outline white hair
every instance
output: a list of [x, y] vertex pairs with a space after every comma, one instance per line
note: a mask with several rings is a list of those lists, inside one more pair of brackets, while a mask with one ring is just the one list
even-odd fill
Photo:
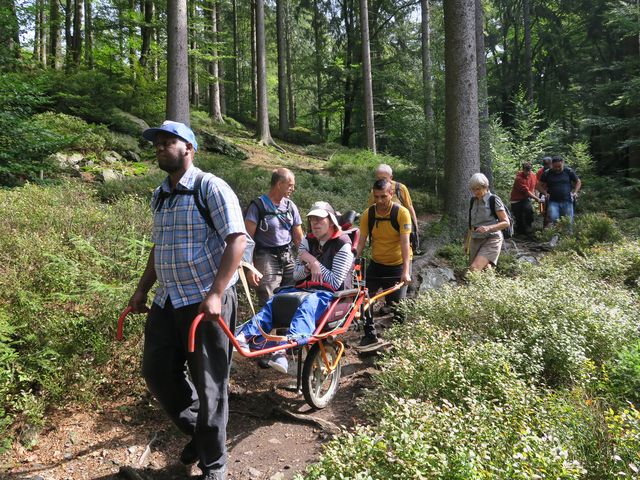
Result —
[[472, 175], [469, 181], [469, 188], [472, 189], [476, 187], [490, 188], [489, 187], [489, 182], [487, 178], [484, 174], [480, 173], [474, 173], [476, 174]]
[[381, 164], [377, 167], [376, 172], [376, 173], [380, 172], [381, 173], [385, 173], [391, 175], [392, 175], [392, 169], [390, 165], [386, 164]]

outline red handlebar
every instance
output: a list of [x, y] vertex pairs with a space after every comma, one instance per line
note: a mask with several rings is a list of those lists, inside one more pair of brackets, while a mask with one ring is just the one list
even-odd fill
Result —
[[196, 330], [199, 324], [204, 318], [204, 313], [201, 313], [196, 316], [191, 324], [189, 331], [188, 345], [188, 349], [189, 353], [193, 353], [195, 349], [195, 336]]
[[116, 339], [120, 342], [123, 338], [123, 328], [124, 320], [129, 313], [132, 312], [133, 308], [131, 306], [127, 306], [123, 311], [120, 316], [118, 320], [117, 329]]

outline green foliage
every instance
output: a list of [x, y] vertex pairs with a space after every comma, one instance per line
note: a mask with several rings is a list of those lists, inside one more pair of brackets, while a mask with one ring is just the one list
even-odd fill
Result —
[[471, 398], [465, 407], [456, 406], [445, 400], [437, 403], [393, 398], [378, 407], [380, 421], [375, 427], [357, 427], [353, 433], [345, 433], [328, 444], [319, 463], [310, 467], [304, 479], [352, 479], [393, 478], [397, 479], [424, 478], [458, 479], [481, 478], [528, 479], [535, 478], [582, 479], [585, 471], [579, 461], [572, 457], [558, 434], [564, 427], [545, 415], [544, 409], [537, 408], [540, 401], [535, 391], [525, 389], [507, 406], [478, 402]]
[[512, 186], [515, 173], [520, 170], [523, 162], [529, 161], [533, 164], [541, 163], [541, 158], [546, 155], [562, 152], [560, 138], [562, 133], [558, 126], [554, 123], [546, 125], [542, 112], [534, 105], [530, 105], [525, 99], [521, 91], [514, 100], [515, 110], [514, 124], [512, 128], [505, 128], [495, 116], [492, 120], [490, 126], [491, 149], [493, 161], [493, 173], [496, 191], [507, 199]]
[[[125, 197], [111, 205], [101, 204], [94, 199], [90, 188], [74, 181], [44, 188], [32, 185], [17, 189], [0, 191], [0, 218], [7, 234], [0, 238], [0, 258], [3, 274], [0, 278], [0, 437], [9, 438], [7, 427], [17, 419], [36, 425], [47, 405], [72, 397], [99, 395], [101, 386], [108, 381], [95, 373], [95, 365], [108, 360], [113, 352], [112, 338], [118, 313], [124, 307], [146, 262], [149, 250], [148, 239], [138, 233], [150, 231], [148, 205], [133, 196]], [[141, 330], [138, 322], [131, 321], [126, 328], [133, 335]]]
[[636, 405], [640, 405], [640, 341], [637, 341], [624, 347], [618, 352], [614, 358], [608, 361], [606, 367], [608, 375], [608, 384], [606, 387], [616, 400], [631, 402]]
[[456, 275], [460, 277], [466, 272], [469, 262], [469, 258], [464, 249], [464, 245], [460, 243], [449, 243], [440, 248], [437, 252], [437, 255], [447, 260]]
[[574, 250], [580, 253], [588, 248], [598, 244], [604, 244], [617, 243], [622, 240], [622, 235], [614, 221], [605, 214], [601, 213], [589, 213], [576, 216], [573, 227], [573, 234], [563, 238], [558, 247], [567, 250]]
[[84, 152], [100, 152], [105, 149], [106, 143], [105, 137], [108, 135], [108, 130], [103, 126], [90, 125], [80, 118], [60, 113], [48, 112], [31, 116], [30, 124], [33, 129], [47, 131], [52, 135], [70, 139], [71, 141], [67, 148]]
[[606, 417], [607, 425], [613, 441], [613, 459], [616, 463], [617, 477], [637, 478], [640, 470], [640, 411], [633, 407], [629, 407], [617, 412], [609, 410]]

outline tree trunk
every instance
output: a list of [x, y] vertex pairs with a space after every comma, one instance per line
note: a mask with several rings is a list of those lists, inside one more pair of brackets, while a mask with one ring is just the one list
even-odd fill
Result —
[[251, 93], [252, 95], [251, 112], [252, 117], [257, 118], [257, 112], [258, 95], [257, 91], [257, 66], [256, 51], [257, 47], [256, 32], [256, 16], [257, 18], [256, 9], [257, 0], [251, 0]]
[[211, 77], [209, 81], [209, 89], [210, 115], [215, 123], [222, 123], [224, 122], [221, 111], [220, 102], [219, 74], [218, 69], [219, 62], [217, 46], [217, 2], [213, 0], [210, 5], [211, 10], [210, 15], [211, 24], [210, 31], [212, 48], [211, 49], [211, 54], [212, 58], [210, 62], [209, 69]]
[[361, 35], [362, 41], [362, 54], [363, 58], [362, 65], [364, 93], [365, 126], [366, 130], [367, 148], [375, 154], [376, 148], [373, 100], [372, 81], [370, 52], [368, 14], [368, 9], [367, 0], [360, 0]]
[[232, 0], [232, 18], [233, 40], [233, 69], [234, 91], [234, 110], [237, 114], [241, 112], [240, 93], [241, 95], [240, 86], [239, 57], [240, 53], [239, 51], [238, 28], [237, 5], [237, 0]]
[[19, 28], [19, 24], [15, 5], [13, 0], [0, 0], [0, 8], [2, 27], [0, 30], [0, 70], [13, 69], [16, 65], [16, 60], [20, 58]]
[[[225, 63], [223, 59], [218, 59], [218, 68], [220, 107], [220, 111], [223, 116], [227, 114], [226, 87], [226, 82]], [[222, 22], [220, 18], [222, 14], [221, 13], [222, 7], [218, 3], [216, 13], [217, 17], [216, 24], [216, 35], [217, 49], [219, 45], [222, 32]], [[227, 52], [222, 52], [218, 48], [218, 56]]]
[[39, 16], [40, 18], [40, 28], [39, 32], [40, 38], [40, 55], [39, 60], [41, 65], [45, 68], [47, 67], [47, 54], [48, 50], [47, 39], [46, 27], [47, 23], [47, 15], [46, 4], [45, 0], [42, 0], [40, 4]]
[[[35, 62], [39, 62], [41, 55], [41, 43], [40, 32], [43, 27], [41, 20], [40, 12], [42, 7], [43, 0], [36, 0], [34, 5], [35, 9], [34, 22], [34, 33], [33, 54], [33, 58]], [[0, 2], [0, 8], [2, 8], [2, 4]], [[4, 19], [2, 19], [2, 23], [4, 24]]]
[[[152, 73], [153, 79], [156, 83], [159, 79], [160, 65], [160, 60], [159, 55], [154, 55], [153, 59], [152, 68]], [[160, 28], [156, 26], [154, 29], [155, 44], [158, 45], [160, 42]], [[154, 5], [152, 5], [153, 9], [153, 14], [154, 20], [157, 20], [157, 12]]]
[[265, 36], [264, 13], [264, 0], [255, 0], [256, 10], [255, 9], [256, 28], [256, 49], [257, 71], [257, 99], [258, 103], [257, 114], [257, 130], [256, 134], [261, 144], [268, 145], [273, 142], [270, 132], [268, 112], [268, 102], [266, 80], [266, 55]]
[[[190, 40], [190, 51], [193, 52], [188, 58], [190, 75], [189, 81], [190, 89], [190, 101], [194, 108], [198, 109], [200, 104], [200, 96], [198, 72], [198, 61], [195, 53], [198, 47], [197, 40], [198, 32], [193, 28], [189, 30]], [[197, 14], [196, 9], [197, 3], [195, 0], [191, 0], [189, 7], [189, 20], [191, 25], [195, 26]]]
[[424, 110], [426, 129], [425, 133], [426, 147], [426, 166], [435, 168], [435, 156], [434, 149], [435, 145], [434, 124], [432, 72], [430, 29], [430, 0], [421, 0], [421, 22], [422, 42], [421, 46], [422, 62]]
[[286, 77], [286, 52], [285, 25], [285, 0], [276, 0], [276, 26], [277, 48], [278, 101], [278, 128], [281, 134], [285, 133], [289, 130], [287, 114]]
[[74, 0], [73, 34], [73, 60], [74, 66], [79, 67], [82, 56], [82, 36], [83, 4], [83, 0]]
[[471, 175], [479, 170], [479, 141], [476, 52], [475, 39], [475, 0], [444, 0], [445, 50], [445, 182], [447, 190], [445, 198], [445, 213], [449, 220], [450, 233], [457, 236], [462, 234], [467, 227], [468, 203], [469, 194], [467, 183]]
[[484, 18], [482, 0], [475, 0], [476, 51], [477, 75], [479, 116], [479, 140], [480, 170], [488, 179], [491, 185], [493, 185], [492, 165], [492, 160], [490, 144], [490, 133], [489, 129], [490, 125], [488, 102], [487, 72], [484, 36]]
[[353, 0], [344, 0], [342, 8], [342, 12], [345, 23], [346, 49], [345, 54], [345, 73], [344, 96], [344, 105], [343, 126], [341, 140], [342, 146], [349, 146], [350, 138], [352, 133], [351, 126], [351, 121], [354, 99], [354, 87], [352, 67], [353, 61], [353, 53], [355, 48], [354, 29], [355, 20], [353, 14]]
[[320, 11], [319, 0], [314, 0], [313, 25], [315, 45], [315, 63], [317, 114], [317, 131], [321, 138], [324, 138], [323, 106], [322, 75], [323, 66], [322, 57], [322, 38], [320, 28]]
[[[93, 29], [92, 14], [93, 16], [92, 7], [92, 0], [84, 0], [85, 4], [85, 48], [84, 55], [86, 67], [92, 70], [94, 66], [93, 51]], [[54, 1], [56, 0], [49, 0]]]
[[153, 4], [153, 0], [143, 0], [143, 10], [144, 22], [141, 30], [142, 42], [140, 58], [139, 62], [142, 67], [146, 68], [148, 63], [152, 40], [153, 38], [153, 15], [154, 11]]
[[289, 120], [289, 127], [292, 128], [296, 126], [297, 122], [293, 76], [293, 69], [291, 57], [292, 26], [291, 25], [291, 3], [287, 1], [287, 6], [285, 19], [286, 29], [286, 53], [287, 75], [287, 88], [288, 98]]
[[66, 0], [65, 17], [65, 45], [66, 49], [65, 56], [65, 68], [70, 68], [71, 64], [72, 64], [73, 48], [72, 25], [73, 21], [73, 0]]
[[50, 0], [49, 5], [49, 62], [50, 66], [57, 70], [62, 69], [62, 51], [60, 27], [61, 27], [60, 20], [60, 6], [58, 0]]
[[187, 7], [186, 0], [168, 0], [167, 11], [167, 82], [166, 115], [167, 119], [181, 122], [190, 125], [189, 110], [188, 55], [187, 17]]
[[526, 84], [526, 98], [529, 103], [533, 103], [533, 80], [532, 59], [531, 36], [531, 26], [530, 5], [529, 0], [522, 0], [524, 32], [525, 62]]

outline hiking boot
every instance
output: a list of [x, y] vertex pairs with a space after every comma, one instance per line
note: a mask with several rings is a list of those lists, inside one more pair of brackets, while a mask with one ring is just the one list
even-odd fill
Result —
[[279, 372], [286, 374], [288, 370], [288, 361], [284, 352], [279, 354], [274, 354], [271, 358], [268, 363], [269, 367], [270, 367]]
[[191, 465], [196, 463], [199, 459], [194, 440], [193, 439], [187, 443], [184, 447], [181, 453], [179, 458], [181, 463], [185, 465]]
[[201, 480], [225, 480], [227, 470], [225, 466], [222, 470], [216, 471], [210, 471], [204, 474], [201, 478]]
[[382, 342], [375, 335], [367, 334], [361, 340], [357, 348], [359, 351], [364, 352], [376, 350], [380, 346]]

